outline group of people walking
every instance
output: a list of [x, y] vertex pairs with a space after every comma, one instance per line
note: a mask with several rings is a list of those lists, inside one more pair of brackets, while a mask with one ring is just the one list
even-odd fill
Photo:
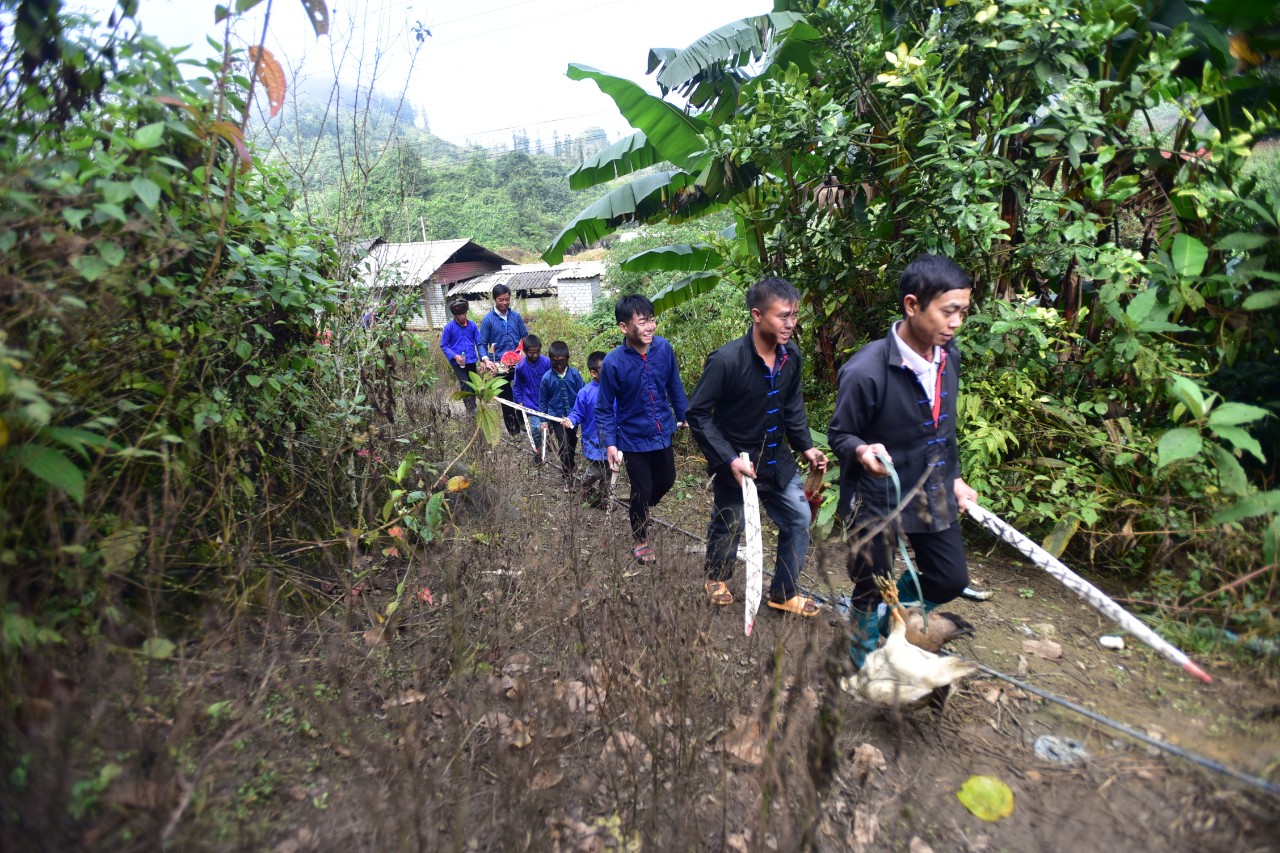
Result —
[[[629, 511], [634, 560], [647, 565], [658, 559], [649, 541], [650, 511], [676, 482], [672, 436], [687, 425], [706, 459], [714, 501], [706, 544], [704, 592], [712, 606], [732, 604], [731, 581], [744, 525], [742, 479], [754, 479], [761, 506], [778, 527], [777, 557], [766, 603], [771, 608], [802, 617], [816, 617], [821, 608], [801, 591], [797, 580], [810, 544], [810, 515], [797, 456], [813, 471], [826, 471], [830, 460], [812, 442], [802, 389], [803, 361], [792, 336], [799, 319], [800, 295], [784, 278], [766, 278], [749, 287], [745, 299], [751, 323], [746, 333], [709, 354], [692, 396], [686, 397], [671, 344], [656, 333], [653, 304], [641, 294], [624, 295], [616, 304], [615, 319], [624, 339], [613, 351], [588, 355], [589, 383], [570, 365], [568, 345], [557, 340], [543, 357], [540, 342], [510, 305], [510, 290], [501, 284], [493, 290], [494, 307], [478, 326], [466, 319], [466, 303], [455, 304], [441, 344], [465, 392], [470, 372], [510, 373], [502, 397], [553, 417], [535, 432], [535, 457], [546, 429], [555, 435], [568, 491], [581, 486], [592, 501], [603, 500], [605, 479], [625, 465], [630, 483]], [[898, 293], [902, 316], [881, 339], [862, 347], [839, 371], [835, 408], [827, 438], [841, 465], [838, 513], [855, 544], [848, 557], [854, 637], [849, 655], [858, 669], [883, 633], [873, 577], [890, 575], [899, 534], [911, 542], [920, 576], [920, 592], [899, 582], [899, 597], [928, 611], [957, 597], [969, 582], [957, 515], [977, 496], [960, 475], [955, 412], [961, 358], [953, 337], [970, 309], [970, 277], [949, 258], [926, 254], [914, 259], [900, 275]], [[572, 480], [578, 432], [588, 464], [582, 480]], [[503, 406], [506, 428], [513, 436], [523, 431], [520, 411]], [[902, 485], [902, 503], [884, 484], [893, 470]]]

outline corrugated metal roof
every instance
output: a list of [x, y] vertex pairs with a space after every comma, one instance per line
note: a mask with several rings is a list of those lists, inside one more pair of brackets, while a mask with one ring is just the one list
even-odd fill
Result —
[[495, 285], [503, 284], [509, 287], [514, 293], [519, 294], [534, 290], [544, 290], [550, 287], [557, 269], [548, 267], [544, 264], [514, 266], [473, 278], [461, 283], [450, 289], [448, 294], [451, 298], [456, 295], [489, 295]]
[[508, 267], [498, 271], [467, 280], [451, 288], [448, 292], [448, 297], [490, 294], [493, 287], [499, 284], [506, 284], [516, 295], [532, 291], [552, 289], [559, 280], [575, 280], [602, 277], [605, 265], [598, 262], [575, 262], [548, 267], [544, 264], [533, 264]]
[[558, 269], [564, 270], [558, 273], [557, 279], [574, 280], [603, 277], [605, 267], [602, 262], [594, 261], [563, 263]]
[[467, 239], [403, 243], [383, 243], [375, 246], [366, 265], [366, 278], [371, 277], [381, 271], [393, 267], [403, 276], [400, 286], [415, 286], [429, 279], [447, 262], [485, 262], [496, 265], [510, 265], [511, 261]]

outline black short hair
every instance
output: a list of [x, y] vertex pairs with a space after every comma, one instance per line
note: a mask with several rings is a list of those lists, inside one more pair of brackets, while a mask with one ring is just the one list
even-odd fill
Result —
[[469, 303], [463, 299], [452, 303], [450, 309], [452, 315], [457, 316], [466, 313], [469, 309]]
[[615, 305], [615, 318], [618, 323], [628, 323], [637, 315], [643, 318], [654, 316], [654, 309], [650, 300], [642, 294], [635, 293], [622, 296]]
[[496, 300], [498, 296], [511, 293], [509, 286], [502, 284], [498, 284], [493, 287], [491, 292], [492, 298]]
[[589, 371], [595, 371], [599, 370], [605, 357], [606, 353], [598, 350], [590, 353], [587, 358], [587, 366]]
[[753, 284], [748, 290], [745, 297], [746, 304], [748, 311], [758, 308], [764, 312], [773, 301], [781, 301], [791, 303], [798, 303], [800, 298], [797, 288], [788, 280], [776, 277], [767, 277]]
[[527, 350], [536, 347], [541, 349], [542, 344], [541, 340], [537, 335], [530, 333], [523, 338], [522, 341], [524, 349]]
[[915, 295], [922, 309], [927, 307], [934, 297], [946, 292], [959, 289], [970, 289], [972, 285], [969, 275], [948, 257], [926, 253], [915, 258], [902, 272], [899, 283], [899, 306], [905, 312], [905, 298], [909, 295]]
[[551, 343], [548, 352], [549, 357], [568, 357], [570, 354], [569, 345], [563, 340], [558, 340]]

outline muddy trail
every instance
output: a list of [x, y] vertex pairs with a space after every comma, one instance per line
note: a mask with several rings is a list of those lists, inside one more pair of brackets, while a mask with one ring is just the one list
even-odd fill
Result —
[[[982, 675], [961, 681], [943, 710], [892, 714], [863, 704], [835, 686], [846, 670], [843, 623], [829, 613], [808, 621], [762, 609], [752, 636], [743, 637], [741, 604], [715, 610], [703, 600], [700, 543], [710, 509], [701, 462], [685, 436], [677, 442], [680, 480], [654, 513], [668, 524], [653, 537], [657, 566], [641, 568], [632, 560], [625, 512], [585, 508], [563, 491], [559, 473], [513, 443], [468, 455], [472, 487], [457, 495], [436, 540], [407, 554], [387, 549], [318, 549], [272, 568], [230, 608], [214, 605], [189, 625], [174, 660], [145, 662], [105, 645], [72, 671], [79, 693], [30, 734], [21, 824], [5, 826], [4, 849], [221, 850], [791, 850], [1280, 850], [1280, 799], [1139, 743], [1007, 683]], [[971, 574], [992, 600], [947, 605], [977, 626], [953, 651], [1179, 746], [1272, 781], [1280, 779], [1280, 694], [1274, 666], [1199, 657], [1215, 684], [1201, 685], [1138, 644], [1110, 651], [1097, 643], [1111, 628], [1048, 577], [975, 529], [970, 535]], [[993, 823], [978, 819], [955, 796], [971, 775], [997, 776], [1014, 792], [1013, 813]], [[842, 545], [813, 547], [802, 582], [815, 591], [838, 594], [845, 579]], [[465, 439], [460, 422], [441, 412], [427, 458], [449, 459]], [[1082, 753], [1073, 764], [1039, 757], [1035, 745], [1046, 734], [1072, 743]], [[741, 575], [729, 585], [741, 601]]]

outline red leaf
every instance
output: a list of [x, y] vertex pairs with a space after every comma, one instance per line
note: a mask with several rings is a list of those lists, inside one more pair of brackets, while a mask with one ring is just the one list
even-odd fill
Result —
[[210, 131], [219, 136], [233, 145], [242, 162], [244, 168], [248, 168], [252, 162], [252, 157], [244, 142], [243, 133], [240, 127], [228, 121], [216, 121], [209, 124]]
[[249, 55], [255, 64], [255, 74], [267, 91], [271, 117], [275, 117], [282, 108], [287, 87], [286, 78], [282, 68], [270, 51], [260, 46], [253, 46], [249, 48]]

